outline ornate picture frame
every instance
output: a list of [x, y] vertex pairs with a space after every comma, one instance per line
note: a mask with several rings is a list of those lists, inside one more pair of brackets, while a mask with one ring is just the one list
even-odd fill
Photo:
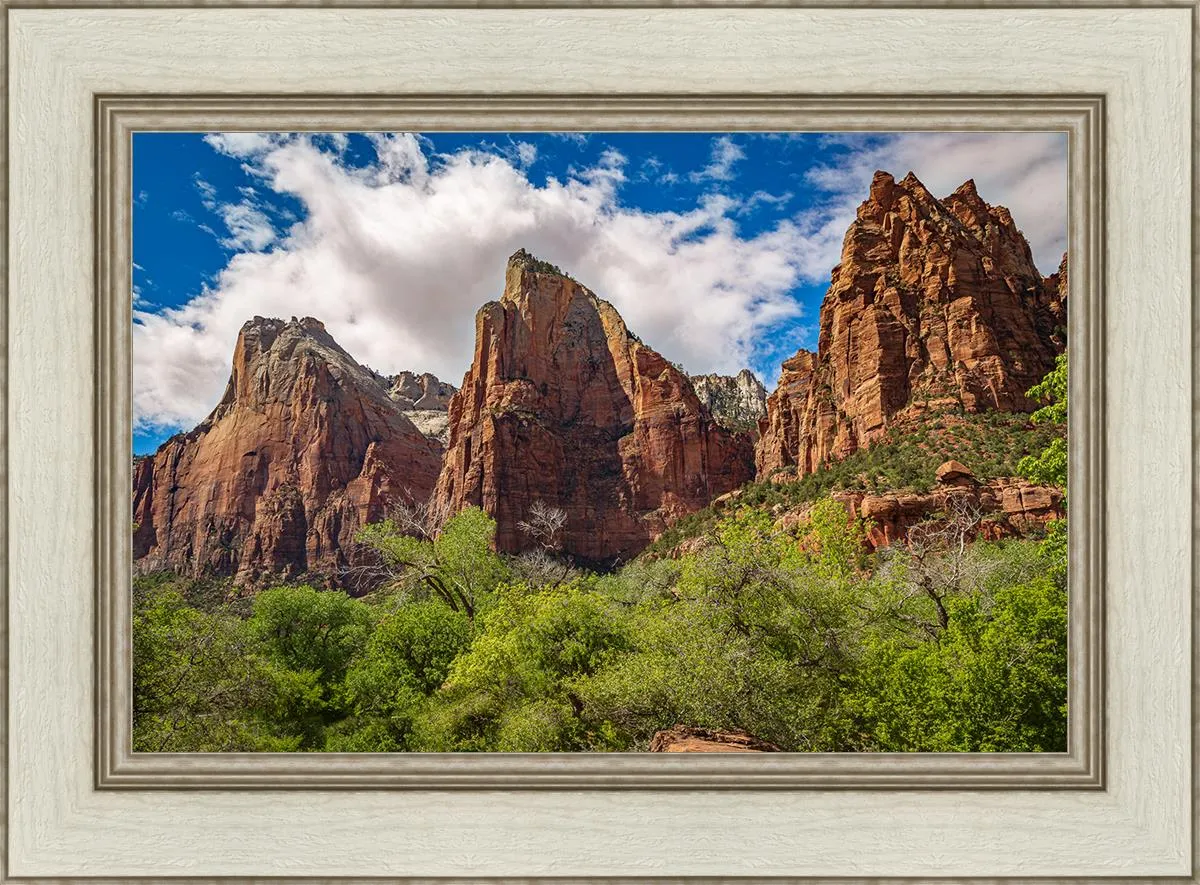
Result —
[[[4, 876], [11, 879], [338, 878], [1085, 878], [1111, 876], [1192, 880], [1194, 539], [1193, 299], [1194, 6], [956, 5], [942, 8], [778, 6], [468, 8], [457, 4], [297, 7], [10, 3], [6, 6], [8, 335], [6, 368], [6, 844]], [[1053, 129], [1070, 133], [1071, 357], [1070, 736], [1067, 754], [782, 754], [710, 757], [567, 754], [133, 754], [129, 748], [130, 145], [132, 131], [492, 129], [778, 130]], [[897, 60], [889, 78], [867, 63], [834, 69], [828, 60], [863, 40], [882, 41]], [[985, 49], [1007, 57], [970, 68]], [[1153, 284], [1153, 293], [1128, 294], [1135, 280]], [[538, 52], [559, 60], [551, 79]]]

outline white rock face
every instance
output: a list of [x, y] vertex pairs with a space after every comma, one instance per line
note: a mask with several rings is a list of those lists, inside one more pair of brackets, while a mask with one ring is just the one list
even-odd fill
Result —
[[449, 428], [448, 405], [457, 388], [429, 373], [417, 373], [405, 371], [389, 378], [382, 378], [391, 399], [401, 406], [404, 414], [426, 438], [433, 439], [444, 445], [448, 442]]
[[414, 409], [403, 412], [423, 435], [431, 439], [436, 439], [444, 445], [448, 443], [449, 437], [449, 415], [445, 409], [439, 410]]
[[429, 373], [418, 374], [406, 371], [390, 378], [389, 396], [405, 409], [446, 411], [450, 398], [458, 391], [453, 385], [441, 381], [435, 376]]
[[743, 369], [734, 377], [712, 374], [695, 376], [691, 378], [697, 396], [719, 422], [730, 428], [756, 431], [759, 419], [766, 417], [766, 406], [767, 392], [765, 387], [749, 369]]

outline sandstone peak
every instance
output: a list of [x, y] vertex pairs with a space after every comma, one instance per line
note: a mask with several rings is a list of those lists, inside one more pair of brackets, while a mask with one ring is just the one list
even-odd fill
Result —
[[749, 430], [756, 433], [759, 421], [765, 416], [767, 392], [765, 386], [750, 369], [741, 369], [735, 377], [716, 374], [692, 376], [691, 380], [697, 397], [719, 423], [728, 428]]
[[979, 197], [975, 181], [972, 177], [961, 184], [953, 193], [962, 197]]
[[1027, 411], [1034, 407], [1024, 393], [1044, 376], [1065, 344], [1065, 272], [1047, 280], [1037, 270], [1028, 244], [1006, 209], [986, 204], [970, 180], [943, 200], [935, 199], [911, 171], [899, 182], [880, 170], [844, 239], [842, 254], [821, 307], [817, 354], [802, 351], [784, 362], [778, 388], [769, 399], [756, 455], [760, 472], [795, 464], [803, 474], [851, 453], [875, 439], [912, 408]]
[[510, 256], [507, 263], [508, 269], [517, 269], [533, 273], [567, 277], [568, 275], [557, 266], [549, 262], [538, 258], [522, 247]]
[[585, 561], [602, 562], [635, 555], [673, 519], [704, 506], [714, 497], [742, 484], [753, 475], [752, 439], [748, 433], [736, 433], [721, 427], [701, 404], [688, 377], [629, 332], [615, 308], [560, 271], [540, 271], [528, 253], [518, 253], [507, 265], [504, 297], [483, 307], [477, 315], [474, 360], [461, 389], [450, 403], [450, 436], [436, 495], [452, 509], [478, 504], [498, 521], [496, 545], [503, 551], [520, 550], [530, 542], [518, 527], [536, 500], [566, 512], [563, 551]]
[[457, 389], [453, 385], [441, 381], [433, 374], [404, 371], [383, 381], [387, 384], [389, 397], [402, 409], [403, 413], [425, 436], [436, 440], [443, 446], [449, 439], [449, 404]]
[[869, 200], [882, 205], [890, 206], [896, 183], [894, 177], [888, 172], [878, 169], [874, 174], [870, 187]]
[[366, 393], [375, 389], [373, 373], [356, 362], [331, 336], [320, 321], [311, 317], [283, 319], [257, 316], [242, 326], [235, 344], [229, 381], [218, 405], [207, 421], [212, 422], [239, 404], [251, 408], [260, 408], [266, 405], [291, 400], [303, 378], [325, 379], [313, 382], [313, 388], [340, 385], [352, 381]]
[[355, 559], [354, 533], [366, 522], [381, 519], [394, 502], [426, 499], [437, 477], [441, 446], [422, 435], [389, 395], [377, 376], [353, 360], [314, 318], [284, 320], [258, 317], [243, 326], [235, 346], [229, 382], [221, 402], [195, 430], [169, 439], [153, 456], [137, 463], [134, 477], [135, 565], [141, 571], [168, 569], [192, 575], [229, 575], [240, 585], [312, 575], [337, 583]]

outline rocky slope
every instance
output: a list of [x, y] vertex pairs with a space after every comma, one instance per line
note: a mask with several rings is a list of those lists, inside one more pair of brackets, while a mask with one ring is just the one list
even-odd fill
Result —
[[715, 374], [691, 376], [692, 385], [700, 401], [722, 425], [735, 430], [749, 430], [757, 434], [758, 423], [766, 416], [767, 391], [761, 381], [748, 369], [743, 369], [735, 376], [726, 376]]
[[449, 431], [448, 405], [457, 388], [429, 373], [418, 374], [405, 371], [384, 380], [388, 387], [390, 397], [400, 406], [402, 411], [422, 433], [443, 445], [448, 441]]
[[769, 397], [755, 456], [760, 477], [790, 464], [804, 474], [833, 459], [842, 458], [875, 439], [900, 416], [916, 411], [945, 409], [1027, 411], [1034, 407], [1024, 393], [1044, 376], [1065, 345], [1066, 263], [1054, 277], [1043, 278], [1035, 267], [1029, 246], [1006, 208], [987, 205], [970, 180], [944, 200], [937, 200], [911, 173], [899, 182], [879, 171], [844, 240], [842, 254], [821, 307], [817, 353], [802, 351], [784, 363], [778, 389]]
[[[940, 467], [936, 486], [928, 492], [896, 491], [881, 493], [850, 491], [835, 492], [831, 496], [845, 505], [851, 518], [867, 520], [868, 524], [866, 542], [872, 549], [890, 546], [907, 538], [910, 530], [919, 524], [936, 531], [947, 519], [947, 514], [958, 512], [969, 535], [989, 540], [1033, 534], [1044, 530], [1050, 521], [1066, 518], [1063, 491], [1050, 486], [1037, 485], [1016, 477], [995, 478], [984, 482], [978, 481], [966, 467], [951, 460]], [[784, 513], [776, 522], [782, 527], [792, 528], [807, 521], [809, 507]]]
[[676, 517], [704, 506], [714, 497], [741, 485], [754, 475], [751, 436], [722, 428], [701, 404], [688, 377], [630, 333], [614, 307], [521, 250], [509, 259], [501, 301], [488, 303], [477, 313], [474, 361], [450, 407], [450, 439], [435, 495], [454, 509], [477, 504], [498, 519], [497, 547], [511, 552], [529, 544], [518, 526], [537, 499], [566, 511], [562, 550], [584, 561], [602, 562], [634, 555]]
[[428, 498], [439, 471], [441, 448], [418, 431], [376, 376], [354, 361], [314, 319], [291, 320], [255, 318], [242, 328], [234, 351], [231, 375], [222, 401], [198, 428], [167, 440], [153, 456], [136, 463], [134, 479], [134, 555], [139, 571], [167, 569], [188, 575], [232, 575], [240, 586], [316, 573], [336, 579], [353, 559], [353, 535], [365, 522], [382, 519], [391, 501]]

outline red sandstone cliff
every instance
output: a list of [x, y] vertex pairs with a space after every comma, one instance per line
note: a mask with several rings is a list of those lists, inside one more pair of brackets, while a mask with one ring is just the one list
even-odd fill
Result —
[[319, 321], [309, 318], [287, 322], [257, 317], [242, 328], [234, 353], [231, 377], [221, 402], [198, 428], [167, 440], [154, 455], [136, 463], [133, 486], [135, 567], [144, 572], [167, 569], [190, 575], [231, 575], [238, 584], [253, 585], [272, 578], [291, 579], [312, 572], [335, 578], [341, 568], [352, 561], [353, 535], [365, 522], [382, 519], [390, 502], [410, 498], [425, 500], [434, 486], [440, 463], [440, 445], [422, 435], [389, 397], [386, 387], [338, 346]]
[[687, 376], [629, 332], [616, 310], [577, 282], [553, 271], [521, 250], [509, 260], [502, 300], [486, 304], [477, 315], [474, 361], [450, 407], [450, 438], [435, 496], [455, 509], [478, 504], [498, 520], [497, 548], [513, 552], [528, 544], [517, 526], [537, 499], [566, 511], [567, 519], [562, 538], [565, 553], [596, 563], [635, 555], [673, 519], [704, 506], [713, 498], [753, 478], [753, 450], [750, 435], [723, 429], [700, 403]]
[[962, 406], [966, 411], [1026, 411], [1035, 407], [1024, 394], [1053, 367], [1055, 357], [1065, 346], [1066, 304], [1066, 258], [1057, 274], [1044, 279], [1035, 267], [1029, 246], [1006, 208], [987, 205], [969, 180], [945, 200], [937, 200], [911, 173], [900, 182], [879, 171], [845, 238], [842, 253], [821, 308], [817, 354], [803, 350], [785, 362], [777, 390], [769, 397], [755, 458], [760, 475], [791, 464], [804, 474], [830, 460], [845, 457], [876, 438], [898, 417], [919, 410]]

